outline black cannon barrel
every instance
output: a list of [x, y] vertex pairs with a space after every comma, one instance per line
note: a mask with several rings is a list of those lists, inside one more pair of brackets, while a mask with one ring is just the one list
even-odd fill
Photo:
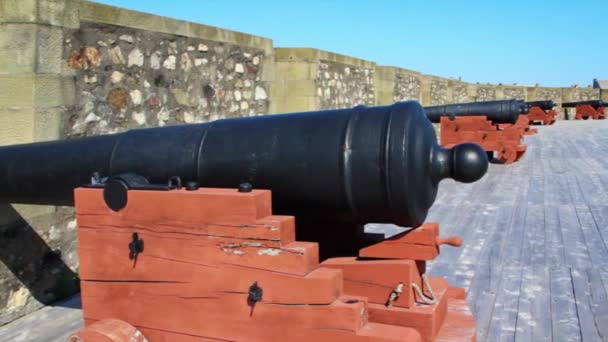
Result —
[[566, 107], [570, 108], [575, 107], [578, 105], [590, 105], [595, 108], [602, 107], [608, 107], [608, 102], [607, 102], [600, 100], [586, 100], [588, 101], [568, 102], [562, 103], [562, 107]]
[[59, 205], [73, 205], [73, 188], [89, 183], [94, 172], [106, 176], [133, 173], [146, 177], [151, 183], [165, 183], [173, 176], [179, 176], [183, 182], [196, 181], [202, 186], [236, 188], [240, 183], [249, 182], [255, 188], [272, 190], [274, 207], [278, 214], [306, 211], [326, 211], [350, 217], [361, 223], [377, 222], [413, 226], [421, 224], [434, 201], [439, 181], [447, 177], [464, 182], [471, 182], [481, 178], [487, 169], [487, 154], [477, 145], [466, 143], [447, 150], [437, 145], [435, 133], [418, 102], [408, 101], [380, 107], [368, 107], [220, 120], [208, 123], [133, 130], [117, 134], [76, 139], [0, 147], [0, 198], [1, 202]]
[[554, 101], [552, 100], [540, 100], [538, 101], [529, 101], [524, 103], [530, 107], [539, 107], [544, 110], [549, 110], [553, 109], [556, 105]]
[[424, 108], [430, 121], [436, 123], [440, 122], [442, 116], [454, 117], [463, 116], [473, 116], [484, 115], [491, 121], [495, 123], [515, 123], [520, 114], [526, 114], [529, 108], [522, 100], [499, 100], [497, 101], [491, 101], [464, 103], [452, 104], [426, 107]]

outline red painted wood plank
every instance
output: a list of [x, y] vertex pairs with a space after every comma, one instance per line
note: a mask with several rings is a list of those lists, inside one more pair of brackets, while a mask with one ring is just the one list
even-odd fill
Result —
[[254, 190], [248, 193], [240, 193], [235, 189], [225, 189], [203, 188], [193, 191], [180, 190], [164, 191], [154, 191], [132, 190], [128, 192], [128, 202], [126, 207], [118, 212], [114, 212], [105, 205], [102, 189], [76, 188], [75, 193], [76, 213], [81, 214], [113, 215], [143, 223], [151, 223], [175, 220], [177, 216], [181, 222], [199, 224], [210, 223], [219, 224], [223, 223], [240, 224], [250, 224], [257, 220], [271, 215], [271, 193], [267, 190]]

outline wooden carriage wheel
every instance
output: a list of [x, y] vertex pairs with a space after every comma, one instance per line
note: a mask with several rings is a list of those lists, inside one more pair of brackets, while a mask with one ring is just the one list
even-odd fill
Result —
[[73, 334], [68, 338], [68, 342], [148, 342], [147, 340], [139, 330], [128, 323], [115, 319], [106, 319], [94, 323], [84, 328]]

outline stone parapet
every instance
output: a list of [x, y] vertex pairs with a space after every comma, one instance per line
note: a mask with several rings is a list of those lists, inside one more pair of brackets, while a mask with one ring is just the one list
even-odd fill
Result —
[[306, 48], [275, 48], [275, 77], [271, 87], [271, 112], [278, 113], [308, 111], [312, 110], [345, 108], [360, 105], [376, 105], [375, 75], [376, 65], [372, 62], [321, 50]]

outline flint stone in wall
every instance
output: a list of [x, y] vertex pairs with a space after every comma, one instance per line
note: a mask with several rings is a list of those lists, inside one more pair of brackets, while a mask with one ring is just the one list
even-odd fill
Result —
[[[64, 45], [64, 58], [73, 66], [78, 92], [91, 94], [80, 98], [74, 109], [70, 111], [64, 127], [66, 137], [86, 136], [119, 132], [132, 128], [202, 122], [223, 118], [267, 114], [269, 105], [268, 84], [260, 79], [267, 60], [263, 50], [201, 39], [165, 34], [103, 24], [82, 22], [80, 30], [66, 30], [65, 35], [71, 46]], [[92, 112], [100, 119], [86, 122], [87, 116]], [[94, 47], [98, 52], [98, 58], [90, 51], [88, 47]], [[235, 93], [235, 89], [241, 93], [239, 99]]]
[[68, 62], [69, 66], [75, 69], [88, 69], [91, 67], [96, 67], [100, 65], [101, 59], [100, 53], [98, 49], [94, 47], [85, 46], [80, 48], [73, 50], [69, 53]]
[[144, 57], [141, 51], [137, 48], [135, 48], [129, 53], [128, 58], [128, 65], [129, 67], [134, 66], [142, 66], [144, 61]]
[[115, 46], [109, 50], [109, 55], [110, 59], [113, 64], [124, 64], [125, 62], [122, 52], [122, 51], [119, 46]]
[[347, 108], [359, 105], [372, 105], [375, 103], [374, 86], [374, 70], [368, 68], [360, 67], [322, 60], [319, 63], [315, 81], [320, 108], [318, 109], [332, 109]]

